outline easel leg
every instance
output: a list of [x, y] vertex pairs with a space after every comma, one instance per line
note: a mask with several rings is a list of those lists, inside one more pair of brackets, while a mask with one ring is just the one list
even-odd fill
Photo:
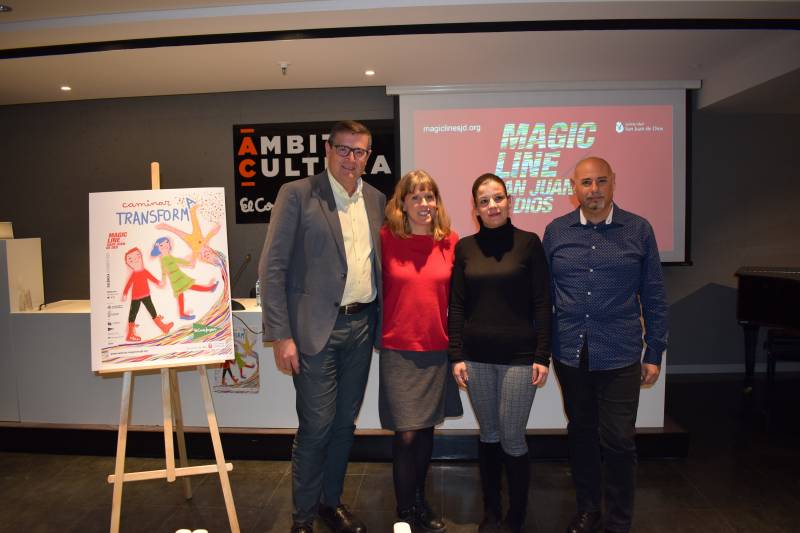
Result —
[[126, 447], [127, 433], [130, 417], [130, 411], [132, 384], [132, 371], [123, 372], [123, 385], [122, 389], [117, 449], [115, 467], [115, 472], [112, 502], [112, 507], [110, 529], [110, 533], [118, 533], [120, 524], [123, 482]]
[[169, 370], [166, 368], [161, 369], [163, 425], [165, 450], [166, 468], [166, 478], [168, 482], [174, 482], [176, 478], [175, 473], [175, 461], [173, 443], [172, 413], [170, 387]]
[[229, 477], [227, 471], [212, 398], [210, 386], [208, 379], [206, 367], [198, 364], [197, 369], [200, 376], [200, 387], [203, 394], [210, 435], [214, 449], [217, 468], [219, 473], [221, 486], [232, 533], [238, 533], [240, 531], [232, 494]]
[[[176, 368], [169, 368], [169, 375], [170, 385], [173, 401], [173, 410], [180, 462], [181, 467], [188, 467], [188, 457], [186, 448], [182, 416], [182, 410], [179, 386]], [[192, 492], [190, 478], [186, 475], [183, 479], [184, 488], [184, 492], [186, 499], [192, 499]]]

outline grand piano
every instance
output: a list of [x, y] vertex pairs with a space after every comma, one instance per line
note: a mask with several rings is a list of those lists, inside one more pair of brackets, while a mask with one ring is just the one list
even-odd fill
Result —
[[754, 373], [756, 346], [760, 327], [775, 328], [789, 328], [800, 329], [800, 267], [740, 267], [735, 274], [738, 278], [737, 319], [744, 331], [745, 347], [745, 393], [751, 392], [754, 380]]

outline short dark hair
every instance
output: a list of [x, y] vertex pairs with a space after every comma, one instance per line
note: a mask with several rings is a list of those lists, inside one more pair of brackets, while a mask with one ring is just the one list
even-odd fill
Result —
[[365, 134], [369, 137], [368, 144], [368, 148], [371, 148], [372, 139], [372, 135], [369, 129], [363, 124], [359, 122], [350, 120], [336, 122], [331, 129], [329, 137], [327, 141], [330, 146], [333, 146], [336, 136], [340, 133], [361, 134]]
[[479, 176], [473, 183], [472, 188], [472, 192], [473, 204], [477, 207], [477, 198], [478, 188], [486, 182], [488, 181], [492, 181], [496, 182], [502, 186], [505, 195], [508, 196], [508, 194], [505, 182], [499, 177], [497, 175], [490, 173], [486, 173]]

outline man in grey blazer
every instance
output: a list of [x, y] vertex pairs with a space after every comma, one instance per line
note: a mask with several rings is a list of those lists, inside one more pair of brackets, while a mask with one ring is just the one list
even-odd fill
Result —
[[363, 399], [380, 312], [381, 271], [379, 230], [384, 218], [385, 195], [361, 179], [371, 148], [371, 134], [364, 125], [352, 120], [335, 124], [325, 145], [327, 170], [314, 176], [285, 184], [278, 192], [259, 265], [259, 277], [261, 282], [264, 341], [272, 341], [277, 369], [293, 375], [299, 424], [292, 451], [293, 497], [293, 533], [311, 533], [317, 515], [336, 533], [366, 533], [366, 526], [341, 503], [340, 498], [357, 416]]

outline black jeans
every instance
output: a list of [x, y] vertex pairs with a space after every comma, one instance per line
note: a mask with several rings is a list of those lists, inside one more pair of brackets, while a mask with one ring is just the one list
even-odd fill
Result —
[[615, 531], [628, 531], [631, 526], [634, 502], [636, 466], [635, 426], [641, 382], [641, 362], [623, 368], [605, 371], [588, 371], [588, 355], [584, 346], [579, 369], [554, 360], [554, 366], [561, 387], [563, 400], [568, 422], [568, 439], [571, 467], [575, 486], [578, 511], [596, 512], [602, 510], [602, 495], [605, 488], [605, 528]]

